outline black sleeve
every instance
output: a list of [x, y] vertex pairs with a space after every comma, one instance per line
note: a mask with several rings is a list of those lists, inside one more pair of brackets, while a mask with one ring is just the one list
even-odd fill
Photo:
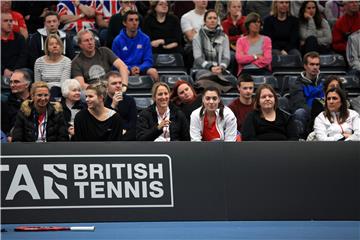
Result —
[[75, 56], [75, 52], [72, 39], [70, 36], [67, 36], [65, 40], [66, 41], [66, 45], [65, 54], [68, 58], [72, 60]]
[[151, 120], [152, 117], [150, 112], [149, 111], [145, 109], [139, 115], [137, 119], [136, 132], [136, 139], [139, 141], [153, 141], [162, 134], [163, 130], [159, 130], [157, 127], [157, 123]]
[[252, 112], [248, 113], [242, 126], [242, 130], [241, 134], [243, 142], [244, 141], [253, 141], [257, 140], [256, 136], [256, 132], [254, 123], [255, 113], [253, 110]]
[[16, 119], [14, 127], [12, 134], [12, 141], [15, 142], [20, 142], [24, 141], [25, 122], [25, 117], [21, 111], [19, 111], [16, 117]]
[[287, 136], [288, 140], [298, 141], [299, 140], [299, 136], [296, 123], [293, 118], [294, 117], [290, 116], [287, 122], [286, 130], [287, 132]]
[[69, 137], [67, 129], [67, 124], [65, 120], [63, 112], [61, 112], [57, 114], [57, 122], [58, 126], [57, 131], [57, 141], [69, 141]]
[[190, 133], [189, 124], [187, 119], [185, 115], [182, 111], [179, 110], [178, 113], [179, 119], [181, 122], [181, 141], [190, 141]]
[[86, 139], [84, 135], [84, 129], [81, 128], [86, 124], [84, 123], [86, 122], [82, 121], [82, 114], [79, 114], [82, 112], [79, 112], [79, 113], [75, 115], [74, 124], [74, 133], [75, 131], [74, 138], [73, 136], [74, 141], [85, 141]]
[[290, 16], [290, 20], [289, 23], [291, 26], [291, 30], [290, 37], [291, 35], [290, 42], [290, 43], [286, 45], [285, 50], [286, 51], [288, 52], [289, 51], [292, 49], [299, 49], [299, 23], [298, 18], [297, 18]]
[[[36, 32], [33, 37], [29, 36], [28, 47], [28, 55], [29, 67], [32, 69], [34, 69], [34, 65], [37, 58], [41, 57], [41, 48], [40, 50], [38, 45], [39, 37], [38, 32], [37, 34]], [[40, 38], [40, 42], [41, 40]], [[41, 38], [41, 36], [40, 37]]]
[[306, 104], [306, 100], [304, 95], [302, 85], [303, 85], [300, 79], [297, 79], [295, 83], [291, 86], [290, 87], [289, 94], [290, 92], [290, 97], [289, 102], [291, 111], [293, 112], [298, 109], [301, 108], [307, 108]]
[[27, 62], [28, 54], [28, 47], [27, 43], [25, 39], [22, 35], [19, 34], [19, 49], [22, 49], [13, 70], [22, 68], [27, 67], [27, 66], [28, 60]]

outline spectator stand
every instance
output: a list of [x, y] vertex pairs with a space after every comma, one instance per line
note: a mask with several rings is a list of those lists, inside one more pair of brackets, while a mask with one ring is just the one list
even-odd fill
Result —
[[339, 54], [327, 54], [325, 55], [320, 55], [320, 70], [322, 74], [335, 74], [340, 75], [338, 74], [345, 75], [347, 74], [347, 65], [343, 56]]
[[283, 86], [284, 76], [289, 75], [298, 75], [304, 70], [303, 67], [302, 59], [301, 57], [297, 55], [293, 55], [279, 56], [274, 55], [272, 58], [272, 67], [273, 75], [277, 78], [279, 85], [279, 86]]

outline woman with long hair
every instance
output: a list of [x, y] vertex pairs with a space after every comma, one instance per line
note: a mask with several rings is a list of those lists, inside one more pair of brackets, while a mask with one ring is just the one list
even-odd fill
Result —
[[254, 111], [249, 113], [248, 114], [243, 125], [242, 132], [242, 140], [247, 141], [257, 141], [255, 140], [264, 141], [275, 141], [298, 140], [297, 128], [293, 119], [290, 114], [286, 113], [278, 108], [278, 99], [275, 90], [270, 86], [272, 85], [264, 84], [257, 89], [255, 99]]
[[360, 141], [360, 120], [359, 115], [356, 111], [349, 109], [347, 103], [346, 96], [343, 90], [339, 88], [331, 88], [326, 92], [325, 99], [325, 110], [316, 117], [314, 125], [314, 129], [316, 140], [323, 141]]
[[144, 19], [143, 31], [150, 37], [153, 53], [172, 53], [181, 52], [182, 33], [179, 19], [174, 15], [169, 12], [169, 2], [166, 0], [162, 0], [158, 1], [150, 1], [150, 11], [148, 15]]
[[198, 71], [196, 78], [197, 78], [207, 72], [210, 72], [214, 74], [221, 74], [225, 72], [230, 62], [230, 54], [229, 41], [227, 35], [222, 31], [217, 14], [214, 10], [207, 10], [204, 16], [204, 24], [199, 31], [195, 36], [193, 40], [194, 68], [201, 69], [203, 70]]
[[299, 11], [299, 20], [300, 24], [299, 28], [300, 38], [300, 44], [303, 55], [308, 52], [315, 51], [321, 54], [328, 53], [330, 49], [332, 40], [332, 35], [331, 30], [329, 24], [326, 19], [322, 18], [319, 10], [318, 5], [314, 0], [306, 1], [303, 2]]
[[202, 102], [202, 100], [201, 95], [197, 95], [197, 94], [192, 85], [188, 82], [184, 80], [178, 80], [175, 84], [172, 90], [170, 98], [171, 102], [177, 106], [185, 115], [189, 122], [190, 122], [190, 116], [192, 112], [196, 109], [201, 106]]
[[190, 131], [191, 141], [232, 141], [236, 142], [237, 132], [237, 121], [235, 116], [231, 109], [224, 105], [220, 97], [220, 92], [218, 88], [211, 86], [205, 89], [203, 93], [202, 102], [202, 106], [192, 112], [191, 116], [190, 125]]
[[140, 113], [137, 120], [136, 131], [136, 138], [140, 141], [158, 141], [162, 142], [177, 141], [186, 141], [190, 140], [189, 133], [189, 127], [188, 122], [183, 112], [178, 109], [174, 104], [170, 103], [170, 88], [166, 83], [158, 82], [152, 86], [152, 96], [154, 103], [146, 109], [141, 112]]
[[271, 15], [265, 18], [264, 23], [263, 33], [271, 38], [272, 42], [272, 55], [301, 55], [299, 51], [299, 23], [298, 19], [290, 14], [290, 1], [272, 0], [272, 6]]

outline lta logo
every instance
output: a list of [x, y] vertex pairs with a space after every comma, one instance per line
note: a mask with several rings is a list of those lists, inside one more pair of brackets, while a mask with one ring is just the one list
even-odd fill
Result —
[[43, 165], [44, 175], [44, 198], [47, 199], [67, 199], [68, 197], [66, 183], [60, 184], [63, 181], [67, 181], [66, 164], [45, 164]]

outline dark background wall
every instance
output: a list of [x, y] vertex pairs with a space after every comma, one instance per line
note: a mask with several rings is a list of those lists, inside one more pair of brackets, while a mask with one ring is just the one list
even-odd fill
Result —
[[[360, 152], [359, 143], [353, 142], [332, 143], [318, 142], [314, 143], [302, 142], [254, 142], [232, 143], [167, 143], [115, 142], [111, 143], [84, 143], [6, 144], [2, 145], [2, 165], [10, 165], [10, 172], [1, 172], [1, 188], [2, 209], [1, 214], [3, 223], [107, 221], [222, 220], [360, 220]], [[38, 167], [31, 168], [31, 174], [42, 180], [41, 164], [58, 163], [73, 164], [76, 159], [58, 158], [51, 157], [59, 154], [63, 155], [96, 154], [164, 154], [170, 156], [171, 161], [173, 196], [173, 207], [147, 207], [149, 200], [143, 199], [145, 207], [107, 207], [108, 201], [96, 200], [97, 205], [105, 205], [97, 208], [86, 208], [84, 201], [79, 201], [78, 207], [59, 209], [8, 209], [8, 207], [35, 206], [47, 206], [48, 202], [41, 200], [32, 200], [26, 192], [17, 195], [14, 201], [4, 200], [13, 177], [14, 170], [20, 163]], [[45, 158], [8, 157], [16, 155], [50, 155]], [[61, 199], [56, 201], [57, 206], [68, 206], [69, 202]], [[113, 199], [113, 205], [121, 204], [121, 200]], [[117, 162], [122, 162], [126, 158], [118, 158]], [[89, 163], [97, 161], [89, 158]]]

